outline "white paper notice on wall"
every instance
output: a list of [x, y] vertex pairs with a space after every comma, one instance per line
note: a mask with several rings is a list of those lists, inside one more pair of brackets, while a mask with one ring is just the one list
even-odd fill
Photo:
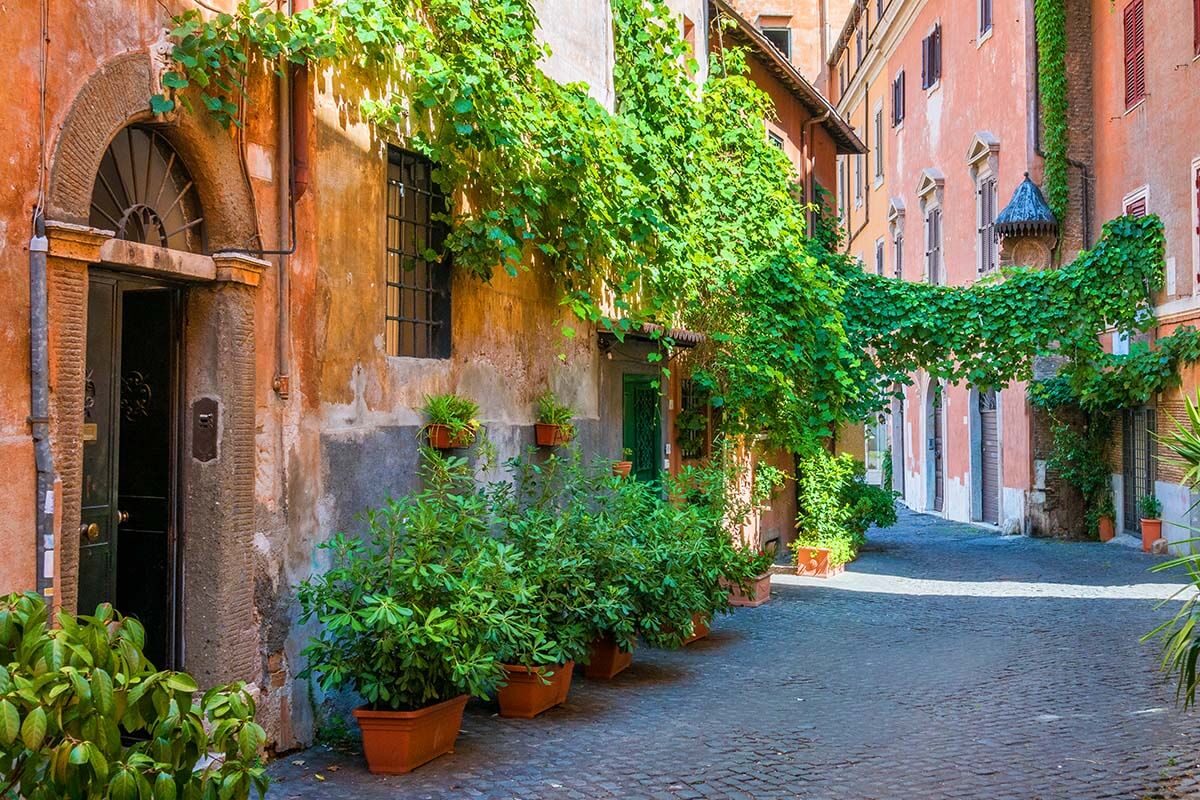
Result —
[[1168, 257], [1165, 264], [1166, 292], [1168, 296], [1176, 296], [1176, 286], [1177, 282], [1176, 275], [1176, 261], [1175, 257]]
[[55, 492], [51, 490], [46, 492], [44, 500], [44, 513], [48, 515], [53, 515], [55, 508]]

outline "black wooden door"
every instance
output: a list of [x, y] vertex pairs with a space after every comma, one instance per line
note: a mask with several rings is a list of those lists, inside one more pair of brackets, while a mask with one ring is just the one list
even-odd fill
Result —
[[633, 451], [630, 459], [633, 463], [632, 474], [642, 481], [655, 480], [659, 475], [661, 463], [661, 406], [660, 397], [653, 375], [627, 374], [623, 376], [623, 448]]
[[984, 523], [999, 524], [1000, 488], [1000, 448], [998, 434], [997, 396], [993, 390], [978, 394], [980, 427], [981, 483], [981, 518]]
[[940, 392], [935, 392], [932, 402], [932, 412], [930, 416], [930, 443], [934, 472], [934, 487], [933, 510], [941, 513], [944, 508], [944, 462], [942, 397]]
[[170, 288], [95, 274], [89, 277], [89, 290], [82, 503], [80, 538], [79, 610], [89, 614], [98, 603], [111, 602], [121, 613], [138, 618], [146, 629], [146, 655], [158, 666], [173, 665], [175, 575], [174, 557], [177, 393], [178, 295]]

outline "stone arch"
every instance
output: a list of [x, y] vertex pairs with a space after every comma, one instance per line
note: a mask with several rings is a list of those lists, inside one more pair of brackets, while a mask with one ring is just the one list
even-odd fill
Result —
[[57, 141], [51, 166], [46, 216], [52, 220], [87, 226], [93, 185], [104, 153], [116, 133], [133, 122], [153, 125], [180, 154], [194, 181], [204, 212], [209, 246], [213, 251], [254, 247], [257, 230], [253, 197], [234, 139], [207, 114], [184, 112], [158, 117], [150, 112], [149, 99], [155, 90], [155, 67], [148, 51], [124, 54], [101, 66], [86, 82], [70, 106]]

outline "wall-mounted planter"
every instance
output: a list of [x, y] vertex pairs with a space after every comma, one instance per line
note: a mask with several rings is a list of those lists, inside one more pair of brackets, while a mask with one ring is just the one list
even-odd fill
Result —
[[404, 774], [453, 749], [460, 727], [468, 695], [461, 696], [414, 711], [373, 711], [364, 706], [352, 711], [362, 731], [363, 748], [369, 771], [378, 774]]
[[571, 661], [561, 666], [541, 666], [532, 668], [516, 665], [504, 665], [507, 684], [498, 691], [498, 699], [501, 717], [532, 718], [545, 711], [564, 702], [568, 695], [575, 662]]
[[612, 467], [612, 472], [614, 476], [623, 478], [628, 477], [631, 473], [633, 465], [632, 461], [616, 461]]
[[832, 566], [830, 562], [831, 549], [818, 547], [801, 547], [796, 550], [796, 574], [801, 576], [827, 578], [841, 573], [844, 569], [844, 565]]
[[436, 449], [459, 449], [469, 447], [474, 443], [477, 432], [473, 427], [460, 430], [456, 436], [448, 425], [440, 424], [429, 424], [426, 428], [430, 446]]
[[1114, 521], [1111, 517], [1103, 516], [1098, 520], [1099, 538], [1101, 542], [1105, 542], [1109, 541], [1115, 537], [1115, 525]]
[[588, 678], [608, 680], [612, 678], [630, 666], [633, 656], [632, 651], [622, 651], [611, 635], [606, 635], [592, 642], [589, 655], [589, 662], [585, 669], [585, 674]]
[[1151, 552], [1153, 543], [1162, 537], [1162, 519], [1141, 519], [1142, 548], [1144, 552]]
[[769, 572], [754, 578], [749, 595], [743, 591], [742, 587], [734, 583], [726, 582], [726, 586], [730, 589], [729, 602], [731, 606], [740, 607], [759, 607], [770, 600], [771, 573]]
[[546, 447], [555, 447], [568, 444], [574, 437], [574, 428], [570, 425], [562, 425], [543, 423], [535, 423], [535, 429], [536, 445]]

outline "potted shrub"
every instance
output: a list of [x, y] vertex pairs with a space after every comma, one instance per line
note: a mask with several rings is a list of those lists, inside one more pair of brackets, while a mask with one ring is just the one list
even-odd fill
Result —
[[1144, 552], [1150, 552], [1154, 542], [1162, 538], [1161, 503], [1153, 493], [1142, 497], [1139, 501], [1140, 521], [1142, 537], [1142, 548]]
[[808, 536], [793, 542], [788, 546], [793, 550], [796, 574], [802, 576], [827, 578], [844, 571], [844, 566], [851, 558], [851, 548], [847, 542], [837, 542], [834, 547], [824, 547], [807, 544]]
[[369, 533], [365, 541], [339, 534], [319, 547], [328, 554], [331, 568], [300, 583], [301, 622], [316, 619], [322, 630], [303, 651], [308, 661], [300, 676], [314, 676], [325, 691], [351, 691], [365, 701], [354, 713], [362, 731], [364, 753], [371, 772], [388, 774], [405, 773], [454, 748], [468, 696], [489, 697], [505, 677], [493, 643], [528, 635], [524, 621], [507, 613], [499, 600], [523, 592], [509, 549], [488, 534], [486, 501], [461, 459], [448, 459], [426, 467], [426, 491], [388, 503], [363, 515]]
[[628, 477], [631, 473], [633, 465], [632, 459], [633, 455], [632, 449], [628, 448], [624, 448], [622, 452], [622, 460], [614, 462], [612, 466], [612, 474], [617, 477]]
[[433, 396], [427, 396], [422, 411], [428, 422], [423, 429], [428, 438], [430, 446], [436, 449], [452, 449], [469, 447], [474, 443], [479, 427], [478, 417], [479, 407], [474, 401], [454, 394], [445, 394]]
[[575, 427], [572, 422], [575, 414], [570, 407], [561, 403], [553, 392], [547, 391], [538, 398], [538, 409], [535, 427], [536, 445], [550, 447], [564, 445], [573, 440], [575, 433]]
[[48, 626], [48, 612], [42, 596], [30, 593], [0, 597], [0, 761], [4, 766], [4, 797], [47, 798], [227, 797], [236, 800], [265, 795], [269, 783], [260, 755], [267, 734], [254, 722], [255, 702], [243, 684], [220, 686], [198, 695], [196, 680], [183, 672], [158, 671], [143, 655], [144, 629], [135, 619], [122, 617], [107, 604], [99, 606], [93, 616], [58, 613], [55, 627]]
[[500, 538], [515, 551], [515, 565], [522, 578], [524, 592], [512, 596], [505, 611], [521, 618], [524, 628], [501, 630], [496, 649], [505, 669], [505, 683], [497, 693], [501, 716], [531, 718], [567, 700], [575, 661], [584, 657], [594, 633], [589, 616], [595, 589], [590, 579], [592, 570], [588, 548], [578, 546], [571, 519], [541, 503], [551, 504], [559, 495], [550, 493], [533, 505], [524, 505], [522, 492], [512, 493], [507, 482], [493, 488], [495, 514]]
[[729, 590], [729, 605], [739, 607], [759, 607], [770, 600], [771, 574], [770, 569], [775, 559], [775, 551], [770, 548], [757, 548], [745, 546], [734, 548], [733, 557], [724, 577], [725, 584]]

